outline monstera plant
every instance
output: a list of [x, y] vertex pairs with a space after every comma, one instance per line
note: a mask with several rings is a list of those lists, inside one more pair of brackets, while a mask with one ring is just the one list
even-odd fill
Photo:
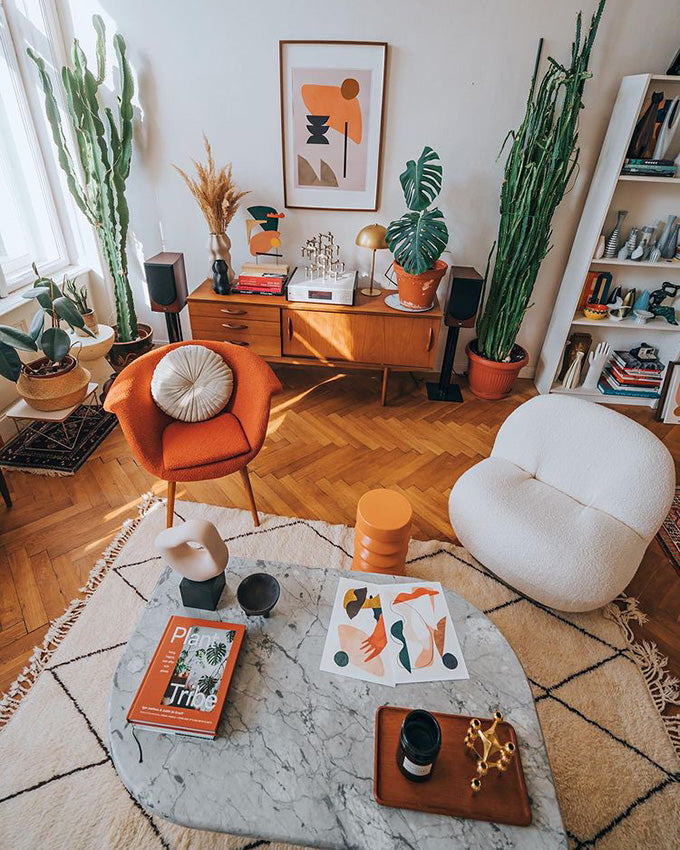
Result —
[[394, 257], [394, 265], [401, 304], [408, 309], [421, 309], [431, 306], [438, 285], [447, 268], [447, 264], [439, 259], [448, 244], [448, 233], [443, 214], [438, 207], [430, 208], [441, 191], [443, 171], [438, 154], [431, 148], [426, 146], [417, 161], [408, 160], [405, 171], [400, 175], [400, 181], [409, 212], [388, 225], [385, 240]]
[[148, 350], [151, 346], [151, 327], [139, 327], [128, 276], [127, 243], [129, 211], [125, 195], [125, 185], [130, 169], [132, 146], [132, 98], [134, 90], [132, 75], [127, 61], [125, 41], [119, 33], [114, 36], [113, 42], [118, 62], [120, 92], [117, 98], [117, 114], [103, 105], [100, 90], [105, 77], [106, 63], [105, 29], [102, 17], [95, 15], [92, 20], [96, 33], [96, 74], [89, 69], [86, 56], [77, 39], [73, 42], [72, 67], [62, 66], [61, 75], [71, 133], [76, 143], [72, 151], [68, 145], [50, 74], [43, 59], [31, 47], [26, 50], [36, 65], [44, 95], [46, 111], [61, 168], [65, 172], [68, 187], [78, 207], [95, 229], [104, 257], [112, 278], [116, 305], [116, 341], [125, 347], [119, 350], [115, 344], [110, 359]]
[[[89, 336], [93, 335], [85, 325], [83, 317], [51, 278], [41, 277], [34, 266], [36, 277], [33, 287], [22, 294], [25, 299], [34, 299], [40, 307], [34, 315], [28, 333], [11, 326], [0, 325], [0, 375], [17, 383], [17, 390], [32, 407], [41, 410], [61, 409], [78, 403], [85, 397], [91, 373], [82, 367], [70, 352], [74, 344], [70, 336], [60, 325], [62, 320], [73, 329], [79, 329]], [[17, 351], [42, 351], [42, 356], [26, 364], [22, 363]], [[45, 317], [50, 321], [45, 328]]]

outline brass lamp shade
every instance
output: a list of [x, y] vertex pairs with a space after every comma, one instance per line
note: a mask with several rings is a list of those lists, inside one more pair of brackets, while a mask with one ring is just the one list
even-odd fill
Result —
[[366, 248], [372, 251], [370, 278], [370, 288], [361, 290], [362, 294], [369, 296], [380, 296], [381, 290], [373, 287], [374, 279], [375, 255], [376, 250], [386, 249], [388, 247], [385, 240], [386, 228], [379, 224], [376, 223], [366, 226], [359, 232], [355, 240], [355, 245]]
[[385, 239], [386, 227], [376, 223], [363, 227], [356, 237], [355, 245], [372, 250], [387, 249], [387, 245]]

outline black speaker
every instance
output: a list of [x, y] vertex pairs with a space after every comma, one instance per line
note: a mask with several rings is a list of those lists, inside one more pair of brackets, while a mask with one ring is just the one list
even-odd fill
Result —
[[148, 289], [151, 301], [151, 309], [156, 312], [171, 313], [180, 312], [186, 304], [188, 294], [183, 254], [176, 252], [162, 252], [147, 260], [144, 264]]
[[483, 278], [473, 267], [451, 267], [451, 284], [444, 321], [448, 329], [439, 382], [427, 382], [427, 394], [430, 401], [463, 402], [460, 386], [450, 384], [460, 327], [474, 327], [482, 293]]
[[144, 264], [152, 311], [165, 313], [169, 342], [177, 342], [183, 339], [180, 319], [178, 314], [185, 306], [187, 302], [187, 285], [183, 254], [178, 252], [162, 252], [147, 260]]

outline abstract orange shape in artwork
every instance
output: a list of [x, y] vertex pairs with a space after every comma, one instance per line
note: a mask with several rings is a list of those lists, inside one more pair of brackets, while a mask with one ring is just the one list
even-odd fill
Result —
[[310, 115], [329, 115], [327, 125], [344, 136], [346, 123], [347, 125], [347, 137], [357, 144], [361, 144], [362, 134], [362, 125], [361, 108], [356, 96], [359, 91], [359, 85], [356, 80], [348, 78], [339, 86], [308, 84], [301, 86], [301, 96]]
[[255, 256], [258, 254], [268, 253], [272, 247], [276, 247], [281, 244], [279, 231], [261, 231], [253, 235], [250, 239], [249, 245], [251, 255]]

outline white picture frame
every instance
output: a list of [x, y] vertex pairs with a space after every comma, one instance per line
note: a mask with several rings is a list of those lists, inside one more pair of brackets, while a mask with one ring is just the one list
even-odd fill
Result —
[[373, 211], [378, 209], [382, 152], [387, 44], [382, 42], [322, 41], [279, 41], [281, 123], [284, 200], [285, 207], [330, 210]]
[[659, 414], [658, 419], [666, 424], [680, 424], [680, 360], [676, 360], [668, 363], [667, 368], [668, 372], [666, 378], [659, 403]]

